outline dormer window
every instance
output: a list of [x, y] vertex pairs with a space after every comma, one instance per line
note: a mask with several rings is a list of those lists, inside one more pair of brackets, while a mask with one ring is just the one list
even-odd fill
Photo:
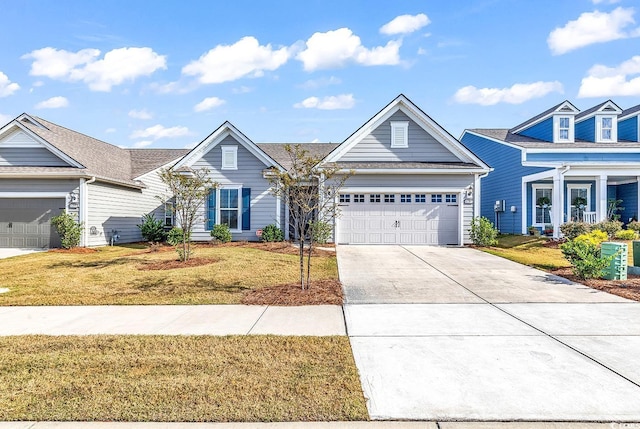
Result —
[[569, 139], [570, 131], [570, 121], [569, 117], [560, 117], [559, 120], [559, 140], [566, 141], [570, 140]]
[[606, 118], [602, 118], [601, 139], [610, 141], [612, 140], [613, 124], [613, 120], [614, 119], [605, 117]]
[[405, 121], [390, 121], [391, 131], [391, 148], [408, 148], [408, 128], [409, 122]]

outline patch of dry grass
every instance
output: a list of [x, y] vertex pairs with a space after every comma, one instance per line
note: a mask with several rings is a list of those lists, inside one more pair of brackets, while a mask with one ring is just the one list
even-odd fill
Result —
[[499, 236], [498, 246], [479, 249], [489, 253], [498, 256], [526, 265], [545, 270], [552, 270], [570, 266], [569, 262], [565, 259], [560, 249], [556, 247], [545, 246], [548, 240], [540, 237], [513, 235]]
[[264, 336], [228, 337], [120, 336], [62, 337], [36, 336], [0, 337], [0, 421], [30, 420], [47, 421], [290, 421], [367, 420], [368, 416], [355, 365], [347, 337], [286, 337]]
[[[153, 267], [162, 262], [176, 259], [176, 253], [172, 251], [151, 252], [144, 246], [117, 246], [98, 248], [96, 252], [82, 254], [58, 252], [37, 253], [8, 259], [0, 260], [0, 288], [9, 288], [11, 292], [0, 294], [0, 305], [93, 305], [116, 304], [231, 304], [240, 303], [245, 292], [266, 287], [296, 282], [298, 278], [298, 256], [247, 247], [196, 246], [195, 257], [214, 260], [214, 262], [202, 265], [166, 270], [148, 270], [145, 266]], [[335, 256], [314, 257], [312, 276], [316, 280], [337, 279], [337, 265]]]

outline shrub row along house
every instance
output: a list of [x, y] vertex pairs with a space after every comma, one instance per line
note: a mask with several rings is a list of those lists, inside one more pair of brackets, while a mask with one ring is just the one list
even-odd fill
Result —
[[[84, 227], [81, 246], [97, 246], [114, 242], [132, 242], [142, 240], [138, 226], [144, 214], [151, 213], [171, 227], [173, 220], [170, 197], [158, 175], [161, 168], [190, 169], [207, 169], [217, 188], [211, 190], [202, 208], [201, 218], [193, 232], [192, 240], [210, 240], [209, 230], [216, 224], [224, 223], [229, 226], [234, 240], [258, 240], [257, 231], [269, 224], [276, 224], [288, 233], [289, 209], [270, 191], [269, 174], [274, 168], [285, 172], [290, 160], [283, 144], [256, 144], [227, 121], [191, 150], [143, 149], [124, 149], [95, 139], [28, 114], [23, 114], [0, 129], [0, 247], [55, 247], [59, 244], [57, 234], [51, 230], [50, 218], [64, 211], [73, 214]], [[322, 163], [338, 167], [349, 177], [336, 200], [340, 205], [341, 214], [334, 222], [334, 238], [337, 243], [460, 245], [467, 242], [471, 219], [480, 214], [480, 180], [491, 168], [403, 95], [399, 95], [340, 144], [306, 143], [304, 147], [311, 153], [323, 157]]]
[[493, 171], [481, 180], [482, 189], [480, 214], [495, 222], [502, 232], [524, 234], [530, 228], [552, 231], [555, 238], [559, 237], [561, 224], [570, 221], [599, 222], [617, 214], [624, 223], [637, 219], [640, 211], [639, 187], [640, 175], [640, 105], [624, 110], [609, 100], [582, 112], [567, 100], [510, 129], [469, 129], [464, 131], [460, 141], [492, 167]]

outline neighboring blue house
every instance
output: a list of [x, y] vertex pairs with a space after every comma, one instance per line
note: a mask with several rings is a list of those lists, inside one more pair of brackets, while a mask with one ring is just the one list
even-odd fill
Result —
[[582, 112], [567, 100], [511, 129], [466, 129], [461, 138], [461, 142], [495, 170], [481, 179], [481, 214], [495, 222], [502, 233], [526, 233], [529, 226], [545, 229], [553, 227], [554, 237], [559, 237], [559, 225], [568, 221], [577, 220], [596, 222], [607, 218], [608, 199], [622, 200], [621, 220], [625, 222], [639, 217], [640, 150], [639, 125], [640, 105], [624, 110], [609, 100]]

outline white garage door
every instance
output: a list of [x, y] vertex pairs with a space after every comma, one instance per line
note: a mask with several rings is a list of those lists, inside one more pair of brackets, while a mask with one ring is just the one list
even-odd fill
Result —
[[51, 224], [51, 218], [64, 211], [65, 199], [0, 198], [0, 248], [31, 248], [58, 247], [60, 243], [58, 235]]
[[344, 194], [340, 195], [341, 214], [337, 221], [337, 243], [342, 244], [422, 244], [439, 245], [458, 244], [458, 229], [459, 215], [458, 194], [435, 193], [429, 194]]

